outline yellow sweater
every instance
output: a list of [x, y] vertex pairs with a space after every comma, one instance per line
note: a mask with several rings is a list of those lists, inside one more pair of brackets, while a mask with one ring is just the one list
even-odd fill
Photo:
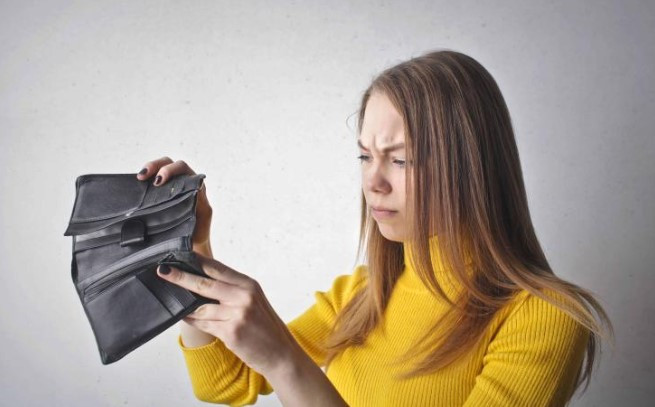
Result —
[[[481, 341], [465, 357], [438, 372], [401, 381], [392, 378], [397, 371], [383, 365], [405, 352], [416, 338], [427, 329], [432, 322], [446, 311], [448, 303], [431, 295], [409, 264], [405, 250], [405, 268], [394, 289], [383, 320], [371, 333], [363, 346], [349, 348], [333, 360], [325, 373], [350, 407], [407, 406], [562, 406], [570, 398], [578, 370], [582, 362], [589, 332], [559, 309], [523, 290], [513, 301], [497, 313]], [[204, 346], [192, 348], [184, 346], [181, 335], [177, 339], [188, 369], [194, 393], [200, 400], [237, 406], [254, 404], [259, 394], [270, 394], [273, 390], [270, 384], [261, 374], [250, 368], [237, 357], [218, 339]], [[324, 355], [318, 345], [328, 334], [336, 315], [366, 279], [367, 267], [360, 264], [353, 273], [337, 276], [328, 292], [315, 291], [316, 303], [286, 325], [304, 350], [319, 366], [324, 367]], [[451, 299], [458, 286], [451, 282], [444, 270], [437, 270], [436, 276]], [[431, 239], [431, 256], [438, 256], [436, 242]]]

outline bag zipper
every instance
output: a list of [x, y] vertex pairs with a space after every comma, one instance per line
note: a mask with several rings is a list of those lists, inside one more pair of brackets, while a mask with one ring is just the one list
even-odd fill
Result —
[[[94, 282], [84, 289], [84, 295], [83, 293], [84, 302], [87, 303], [97, 296], [131, 276], [132, 273], [142, 270], [143, 266], [147, 265], [157, 258], [161, 256], [163, 253], [154, 255], [116, 270], [112, 273]], [[156, 268], [159, 263], [153, 264]]]
[[93, 291], [97, 291], [99, 285], [103, 285], [107, 281], [113, 281], [122, 277], [139, 267], [171, 251], [190, 250], [184, 236], [167, 240], [128, 256], [114, 263], [101, 272], [82, 280], [79, 284], [87, 286], [83, 289], [84, 297], [86, 298], [87, 293]]

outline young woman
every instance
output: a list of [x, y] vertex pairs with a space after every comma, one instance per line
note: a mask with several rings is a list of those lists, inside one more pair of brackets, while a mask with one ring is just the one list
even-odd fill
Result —
[[[195, 395], [203, 401], [241, 405], [254, 403], [259, 395], [275, 391], [284, 405], [313, 406], [551, 406], [565, 405], [580, 384], [588, 385], [601, 337], [612, 335], [612, 326], [603, 309], [589, 292], [556, 276], [547, 261], [533, 229], [509, 112], [497, 84], [487, 70], [469, 56], [445, 49], [416, 57], [383, 71], [364, 92], [359, 112], [357, 141], [361, 154], [362, 204], [359, 254], [364, 247], [367, 261], [351, 273], [337, 276], [328, 292], [316, 291], [316, 303], [287, 325], [278, 318], [255, 280], [213, 259], [209, 241], [211, 209], [203, 189], [198, 206], [198, 227], [194, 235], [194, 250], [200, 255], [207, 278], [175, 270], [159, 270], [160, 277], [221, 303], [204, 305], [184, 319], [178, 342], [186, 361]], [[156, 185], [163, 185], [173, 174], [194, 172], [183, 162], [166, 157], [147, 163], [139, 179], [157, 176]]]

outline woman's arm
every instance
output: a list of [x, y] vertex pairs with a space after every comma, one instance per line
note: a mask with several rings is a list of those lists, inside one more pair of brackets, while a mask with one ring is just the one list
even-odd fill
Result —
[[203, 346], [212, 342], [215, 338], [214, 336], [198, 329], [190, 325], [184, 321], [179, 321], [181, 322], [180, 329], [180, 334], [182, 338], [184, 345], [191, 348]]
[[[193, 381], [196, 396], [201, 400], [211, 402], [229, 403], [229, 405], [236, 405], [251, 404], [257, 397], [257, 393], [268, 394], [274, 390], [277, 396], [284, 406], [348, 406], [321, 369], [299, 346], [285, 358], [275, 367], [261, 375], [247, 366], [243, 367], [243, 363], [213, 335], [208, 343], [216, 340], [215, 346], [209, 347], [201, 345], [196, 349], [184, 342], [190, 348], [184, 348], [186, 357], [192, 378], [196, 377], [196, 357], [195, 352], [209, 352], [202, 356], [207, 359], [202, 365], [213, 364], [215, 369], [212, 373], [215, 378], [210, 387], [197, 380]], [[243, 394], [234, 394], [230, 389], [241, 392], [244, 385]], [[238, 378], [233, 376], [234, 372], [239, 372]], [[212, 394], [204, 393], [208, 391], [212, 387]], [[196, 329], [185, 323], [191, 329]], [[242, 378], [241, 373], [247, 376]]]
[[319, 407], [338, 406], [348, 406], [322, 370], [299, 346], [296, 352], [292, 354], [277, 367], [266, 375], [276, 394], [285, 407], [294, 406], [315, 406]]
[[[290, 357], [282, 360], [278, 369], [269, 373], [268, 378], [246, 365], [217, 338], [207, 346], [192, 347], [178, 341], [186, 362], [194, 393], [199, 400], [216, 403], [228, 403], [233, 406], [237, 406], [255, 403], [259, 394], [269, 394], [274, 391], [271, 381], [276, 383], [275, 390], [280, 399], [291, 405], [295, 403], [294, 396], [286, 397], [287, 389], [301, 390], [299, 397], [303, 397], [304, 390], [328, 380], [320, 368], [325, 365], [325, 351], [320, 345], [329, 334], [338, 311], [345, 305], [361, 282], [366, 279], [366, 268], [358, 267], [354, 273], [341, 275], [336, 278], [328, 291], [315, 291], [316, 302], [308, 309], [287, 324], [288, 329], [302, 349], [304, 353], [292, 352]], [[323, 394], [321, 401], [335, 405], [344, 405]], [[321, 391], [313, 390], [309, 394], [319, 393]], [[311, 359], [309, 364], [307, 357]]]
[[475, 386], [463, 406], [564, 406], [572, 396], [590, 333], [570, 316], [551, 304], [530, 294], [514, 311], [502, 325], [489, 345], [483, 360], [483, 369], [475, 380]]
[[[281, 402], [285, 407], [294, 406], [305, 406], [309, 405], [319, 407], [337, 407], [348, 406], [322, 370], [305, 352], [296, 342], [293, 350], [277, 367], [263, 374]], [[211, 343], [215, 337], [182, 321], [181, 330], [182, 340], [187, 347], [197, 347]], [[194, 246], [194, 250], [205, 256], [213, 258], [209, 241], [204, 245]]]
[[[298, 347], [276, 368], [266, 375], [267, 380], [284, 406], [303, 406], [310, 405], [319, 407], [324, 406], [348, 406], [321, 369], [304, 351], [301, 347]], [[199, 347], [211, 343], [216, 338], [212, 335], [198, 329], [181, 320], [181, 334], [184, 345], [188, 347]], [[194, 246], [194, 250], [207, 257], [213, 257], [209, 241], [204, 245]]]
[[[215, 337], [202, 339], [198, 351], [184, 353], [192, 358], [187, 360], [194, 382], [194, 392], [199, 399], [212, 402], [228, 402], [232, 405], [242, 405], [244, 401], [256, 399], [257, 393], [267, 394], [274, 389], [280, 400], [286, 405], [304, 405], [343, 406], [347, 405], [319, 367], [305, 352], [288, 328], [271, 307], [258, 283], [249, 277], [210, 257], [199, 253], [199, 259], [207, 277], [202, 277], [171, 267], [166, 270], [158, 269], [158, 274], [161, 278], [206, 297], [226, 301], [222, 306], [206, 304], [185, 318], [184, 322]], [[180, 337], [180, 345], [190, 347], [189, 339]], [[248, 383], [247, 388], [233, 386], [238, 381]], [[195, 376], [193, 371], [205, 371]]]

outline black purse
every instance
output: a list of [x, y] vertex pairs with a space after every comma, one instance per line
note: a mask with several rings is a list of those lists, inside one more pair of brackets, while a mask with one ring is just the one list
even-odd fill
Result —
[[202, 185], [205, 174], [175, 176], [161, 186], [154, 186], [151, 180], [143, 181], [137, 179], [135, 174], [85, 174], [76, 179], [76, 196], [71, 216], [64, 236], [73, 236], [71, 272], [73, 282], [93, 331], [103, 364], [107, 365], [120, 359], [168, 328], [205, 303], [218, 303], [157, 277], [156, 269], [159, 264], [167, 264], [201, 276], [206, 276], [192, 250], [192, 236], [196, 221], [195, 211], [198, 191]]

